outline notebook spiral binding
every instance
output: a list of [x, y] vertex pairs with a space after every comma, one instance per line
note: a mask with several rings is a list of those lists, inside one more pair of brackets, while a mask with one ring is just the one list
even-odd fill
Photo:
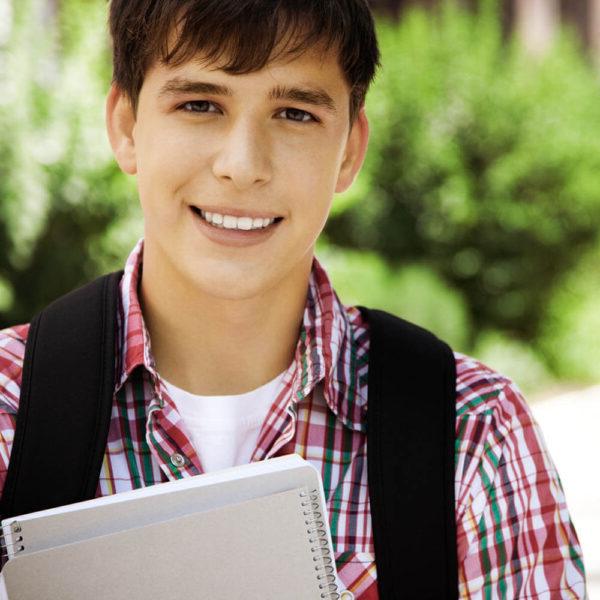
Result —
[[10, 525], [12, 542], [10, 543], [6, 541], [4, 535], [1, 535], [0, 544], [0, 557], [2, 560], [9, 559], [13, 557], [17, 554], [24, 551], [25, 547], [23, 542], [22, 529], [20, 523], [17, 521], [13, 521]]
[[320, 509], [318, 489], [302, 491], [299, 495], [302, 499], [303, 514], [306, 518], [305, 523], [311, 545], [311, 552], [315, 554], [312, 559], [316, 563], [317, 578], [320, 582], [319, 589], [323, 590], [319, 596], [324, 599], [340, 600], [333, 564], [334, 559], [330, 554], [324, 520]]

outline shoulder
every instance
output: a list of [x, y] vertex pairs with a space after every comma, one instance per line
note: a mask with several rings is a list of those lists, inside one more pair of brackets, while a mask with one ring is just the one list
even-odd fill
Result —
[[[546, 470], [549, 465], [545, 457], [547, 453], [542, 435], [522, 392], [512, 380], [473, 358], [459, 353], [455, 353], [457, 373], [456, 430], [456, 495], [459, 513], [472, 503], [476, 497], [489, 492], [500, 472], [510, 463], [520, 464], [519, 470], [536, 462], [535, 471]], [[537, 457], [531, 462], [531, 456]]]
[[0, 330], [0, 494], [3, 489], [11, 453], [14, 436], [21, 387], [24, 355], [26, 342], [30, 324], [24, 324]]
[[493, 447], [502, 445], [509, 433], [517, 426], [531, 423], [533, 419], [531, 411], [521, 391], [511, 379], [470, 356], [455, 352], [456, 368], [456, 383], [457, 451], [464, 445], [473, 450], [474, 445], [486, 444]]
[[25, 351], [25, 347], [29, 330], [29, 324], [21, 324], [0, 331], [0, 412], [5, 411], [16, 413], [18, 406], [22, 377], [23, 363]]
[[555, 598], [584, 598], [584, 571], [579, 542], [568, 511], [560, 479], [546, 446], [543, 435], [518, 387], [508, 378], [470, 357], [456, 353], [457, 377], [456, 461], [455, 480], [458, 558], [461, 566], [461, 595], [472, 597], [485, 593], [495, 597], [508, 589], [532, 592], [530, 598], [552, 589]]
[[529, 414], [529, 408], [518, 386], [509, 378], [470, 356], [455, 352], [456, 369], [457, 417], [471, 417], [475, 418], [492, 416], [500, 422], [509, 421], [517, 415], [525, 413]]

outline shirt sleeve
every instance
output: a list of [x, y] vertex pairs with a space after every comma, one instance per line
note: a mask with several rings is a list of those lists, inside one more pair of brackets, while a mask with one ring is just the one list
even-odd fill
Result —
[[0, 332], [0, 498], [3, 491], [13, 442], [19, 401], [22, 376], [23, 360], [28, 330], [28, 325], [20, 325]]
[[504, 377], [491, 384], [468, 387], [471, 395], [462, 407], [457, 407], [457, 532], [460, 597], [472, 599], [486, 598], [537, 599], [582, 599], [586, 597], [584, 568], [581, 548], [568, 511], [559, 475], [546, 448], [540, 429], [518, 389]]

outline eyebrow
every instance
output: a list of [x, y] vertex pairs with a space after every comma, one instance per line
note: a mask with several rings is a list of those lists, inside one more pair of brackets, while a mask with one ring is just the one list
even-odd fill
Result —
[[[336, 104], [330, 95], [322, 88], [278, 85], [270, 90], [268, 98], [273, 101], [285, 100], [298, 102], [311, 105], [325, 109], [332, 113], [337, 113]], [[199, 94], [207, 94], [231, 97], [235, 94], [230, 87], [216, 83], [192, 80], [177, 77], [167, 81], [161, 88], [158, 95], [159, 99], [190, 93]]]

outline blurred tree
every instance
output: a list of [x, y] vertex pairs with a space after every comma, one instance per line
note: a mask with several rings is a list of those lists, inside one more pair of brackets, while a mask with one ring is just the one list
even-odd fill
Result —
[[[508, 354], [538, 381], [545, 367], [530, 350], [543, 351], [551, 368], [562, 376], [592, 374], [600, 354], [574, 346], [573, 331], [586, 331], [596, 300], [593, 283], [575, 284], [581, 279], [598, 282], [598, 272], [587, 273], [600, 259], [590, 251], [600, 229], [600, 110], [598, 80], [573, 41], [562, 37], [545, 58], [531, 61], [515, 43], [503, 43], [496, 2], [482, 0], [472, 15], [444, 3], [440, 13], [406, 12], [400, 25], [381, 20], [379, 28], [385, 68], [367, 100], [373, 137], [364, 169], [349, 192], [337, 198], [326, 234], [337, 246], [321, 242], [320, 249], [344, 300], [386, 308], [430, 328], [462, 350], [481, 348], [491, 357]], [[0, 327], [24, 321], [53, 298], [103, 272], [117, 268], [143, 229], [134, 180], [124, 177], [113, 159], [104, 131], [104, 98], [111, 78], [105, 2], [64, 0], [50, 4], [45, 0], [0, 1], [0, 240]], [[560, 350], [567, 343], [574, 347], [567, 361], [561, 361]]]
[[336, 245], [379, 252], [395, 266], [423, 260], [467, 299], [475, 332], [494, 328], [530, 341], [537, 335], [547, 302], [564, 273], [573, 267], [600, 232], [600, 123], [599, 82], [571, 39], [561, 37], [548, 55], [539, 60], [528, 59], [517, 43], [503, 44], [496, 2], [483, 2], [478, 16], [447, 4], [437, 19], [422, 11], [410, 12], [399, 24], [381, 23], [380, 32], [384, 69], [366, 104], [372, 127], [372, 138], [364, 169], [354, 187], [338, 201], [325, 233]]
[[516, 30], [528, 51], [533, 54], [544, 54], [551, 46], [559, 24], [560, 10], [559, 0], [515, 0]]
[[105, 25], [106, 3], [63, 0], [60, 11], [50, 11], [46, 0], [19, 0], [13, 7], [8, 37], [0, 48], [0, 130], [4, 133], [0, 139], [0, 249], [0, 327], [28, 320], [34, 312], [62, 293], [121, 263], [125, 249], [140, 229], [134, 226], [136, 210], [132, 185], [120, 172], [111, 154], [104, 129], [103, 104], [111, 73]]
[[600, 65], [600, 0], [591, 0], [590, 4], [589, 13], [590, 17], [589, 22], [590, 22], [589, 31], [590, 42], [593, 50], [594, 59], [598, 68]]
[[544, 321], [540, 337], [540, 346], [548, 364], [557, 375], [564, 379], [573, 379], [598, 383], [600, 379], [600, 312], [598, 308], [598, 293], [600, 289], [600, 245], [590, 250], [574, 268], [564, 274], [556, 293], [549, 299], [547, 317]]

